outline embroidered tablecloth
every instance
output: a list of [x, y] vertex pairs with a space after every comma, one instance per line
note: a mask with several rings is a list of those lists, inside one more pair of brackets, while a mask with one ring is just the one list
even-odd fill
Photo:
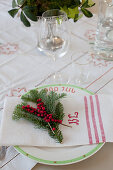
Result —
[[[0, 3], [0, 118], [2, 114], [4, 98], [6, 95], [11, 96], [20, 96], [27, 91], [32, 88], [40, 86], [43, 84], [47, 83], [55, 71], [61, 71], [61, 73], [68, 77], [72, 77], [74, 73], [70, 71], [72, 64], [71, 56], [73, 53], [74, 57], [73, 61], [78, 71], [82, 68], [88, 71], [90, 70], [89, 74], [90, 78], [88, 82], [81, 84], [81, 87], [85, 88], [95, 93], [113, 94], [112, 86], [113, 88], [113, 63], [110, 61], [105, 61], [100, 59], [96, 59], [93, 53], [88, 51], [91, 49], [89, 43], [92, 43], [94, 40], [96, 28], [97, 18], [95, 15], [90, 20], [84, 17], [76, 23], [73, 23], [70, 19], [69, 25], [71, 32], [71, 44], [70, 49], [67, 55], [63, 59], [58, 59], [54, 65], [52, 60], [48, 57], [41, 54], [36, 48], [37, 44], [37, 23], [34, 23], [31, 28], [25, 28], [19, 20], [18, 18], [13, 19], [9, 16], [7, 12], [11, 7], [11, 0], [1, 0]], [[5, 159], [0, 162], [0, 167], [4, 170], [11, 170], [15, 169], [15, 163], [18, 170], [22, 169], [27, 170], [32, 168], [36, 163], [29, 159], [24, 157], [15, 151], [13, 147], [8, 147]], [[71, 84], [75, 82], [70, 82]]]

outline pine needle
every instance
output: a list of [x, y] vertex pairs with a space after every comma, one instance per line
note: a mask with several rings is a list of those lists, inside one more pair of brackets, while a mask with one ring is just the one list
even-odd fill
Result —
[[[58, 93], [52, 91], [48, 93], [46, 89], [39, 91], [36, 89], [32, 89], [34, 90], [31, 90], [27, 93], [22, 96], [21, 98], [23, 101], [23, 103], [16, 106], [13, 113], [12, 119], [14, 120], [25, 119], [29, 121], [35, 125], [35, 128], [43, 129], [48, 131], [49, 135], [58, 142], [61, 143], [63, 139], [63, 137], [62, 133], [59, 129], [59, 123], [50, 121], [48, 125], [48, 123], [44, 121], [44, 119], [35, 115], [31, 114], [27, 111], [22, 109], [22, 105], [23, 106], [27, 105], [27, 102], [30, 102], [37, 103], [37, 99], [42, 99], [42, 102], [44, 102], [44, 105], [46, 109], [47, 114], [52, 114], [52, 117], [55, 119], [59, 120], [63, 120], [64, 116], [63, 110], [64, 110], [63, 106], [60, 102], [59, 100], [62, 98], [63, 98], [67, 95], [64, 93], [60, 94], [56, 94]], [[56, 128], [55, 129], [55, 131], [52, 130], [52, 127]]]

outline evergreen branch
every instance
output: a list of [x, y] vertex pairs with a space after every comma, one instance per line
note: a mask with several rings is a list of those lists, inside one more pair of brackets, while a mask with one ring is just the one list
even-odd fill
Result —
[[37, 99], [41, 98], [43, 102], [44, 100], [45, 102], [45, 98], [47, 94], [47, 90], [46, 89], [42, 89], [39, 93], [37, 89], [32, 89], [34, 90], [31, 90], [27, 93], [23, 95], [22, 95], [21, 99], [25, 101], [30, 101], [36, 103], [37, 103]]
[[58, 128], [56, 132], [55, 130], [55, 134], [51, 132], [53, 131], [49, 130], [48, 132], [51, 137], [52, 138], [56, 140], [56, 142], [61, 143], [62, 143], [63, 139], [63, 137], [62, 133]]
[[60, 94], [54, 93], [56, 92], [51, 91], [47, 97], [45, 101], [45, 105], [49, 107], [46, 108], [48, 109], [46, 110], [52, 114], [56, 114], [55, 113], [56, 102], [62, 98], [63, 98], [67, 95], [64, 93]]
[[38, 98], [39, 98], [38, 93], [39, 92], [35, 89], [36, 90], [31, 90], [27, 93], [21, 96], [21, 99], [27, 102], [28, 101], [36, 103]]
[[18, 120], [22, 118], [31, 122], [35, 125], [35, 128], [43, 129], [48, 130], [49, 135], [53, 138], [58, 142], [61, 143], [63, 139], [62, 133], [61, 132], [58, 128], [58, 125], [55, 126], [56, 130], [53, 134], [53, 132], [50, 127], [52, 125], [48, 125], [48, 123], [44, 122], [43, 119], [38, 120], [40, 119], [36, 117], [38, 116], [32, 115], [29, 113], [25, 111], [24, 112], [22, 108], [23, 104], [19, 104], [21, 105], [17, 105], [13, 113], [13, 120]]
[[[21, 98], [24, 102], [16, 106], [12, 117], [13, 120], [18, 120], [22, 118], [27, 120], [31, 122], [35, 125], [35, 128], [41, 128], [48, 131], [49, 135], [56, 140], [56, 141], [61, 143], [63, 139], [63, 136], [60, 130], [59, 129], [59, 124], [61, 124], [63, 125], [61, 121], [63, 120], [64, 116], [63, 109], [64, 111], [63, 106], [58, 100], [66, 96], [66, 94], [62, 93], [63, 94], [58, 94], [52, 91], [48, 93], [46, 89], [39, 91], [36, 89], [32, 90], [31, 89], [28, 93], [24, 94]], [[31, 106], [27, 104], [27, 102], [31, 102], [36, 103], [37, 109], [32, 107]], [[42, 108], [42, 116], [40, 112]], [[46, 112], [45, 118], [44, 116], [44, 112]], [[49, 118], [49, 123], [48, 120], [48, 116], [52, 118]], [[41, 107], [40, 105], [41, 103]], [[53, 118], [53, 122], [52, 120]]]
[[55, 114], [57, 119], [62, 120], [63, 120], [64, 116], [63, 109], [64, 111], [63, 106], [60, 102], [58, 102], [55, 109]]
[[18, 120], [22, 118], [23, 118], [31, 122], [35, 125], [35, 127], [40, 129], [41, 128], [46, 129], [47, 127], [47, 123], [42, 119], [36, 117], [38, 116], [32, 115], [26, 111], [25, 112], [22, 108], [23, 105], [21, 104], [19, 105], [17, 105], [13, 113], [12, 119], [14, 120]]

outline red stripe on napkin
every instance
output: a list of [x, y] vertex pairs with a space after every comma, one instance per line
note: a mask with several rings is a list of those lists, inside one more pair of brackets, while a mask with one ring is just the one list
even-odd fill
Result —
[[99, 120], [101, 133], [103, 142], [106, 142], [104, 129], [103, 126], [102, 118], [101, 118], [100, 105], [98, 95], [95, 95], [96, 102], [97, 106], [97, 111]]
[[96, 143], [99, 143], [99, 138], [97, 129], [95, 117], [94, 108], [93, 100], [92, 96], [90, 96], [90, 100], [91, 108], [91, 112], [93, 124], [95, 135]]
[[88, 111], [88, 105], [86, 96], [84, 97], [85, 109], [86, 120], [88, 132], [89, 139], [89, 143], [92, 144], [93, 143], [92, 140], [91, 128], [90, 125]]

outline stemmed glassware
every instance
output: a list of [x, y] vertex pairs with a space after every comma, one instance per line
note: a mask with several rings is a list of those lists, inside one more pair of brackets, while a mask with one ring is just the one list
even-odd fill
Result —
[[[69, 31], [67, 26], [68, 22], [67, 14], [64, 12], [57, 9], [52, 9], [54, 10], [49, 10], [43, 13], [42, 15], [42, 19], [40, 25], [40, 32], [38, 36], [38, 49], [48, 56], [52, 57], [52, 58], [54, 62], [53, 64], [55, 64], [56, 59], [59, 58], [63, 57], [67, 52], [69, 48], [70, 40], [70, 36]], [[56, 72], [53, 77], [53, 80], [56, 80], [59, 76], [55, 76], [58, 74]], [[61, 77], [61, 74], [60, 76]]]
[[75, 56], [76, 56], [74, 52], [71, 56], [71, 64], [69, 69], [69, 73], [71, 74], [69, 74], [67, 83], [70, 84], [74, 84], [80, 86], [84, 85], [88, 83], [89, 83], [90, 79], [91, 79], [90, 64], [83, 61], [78, 61], [80, 62], [75, 61]]

